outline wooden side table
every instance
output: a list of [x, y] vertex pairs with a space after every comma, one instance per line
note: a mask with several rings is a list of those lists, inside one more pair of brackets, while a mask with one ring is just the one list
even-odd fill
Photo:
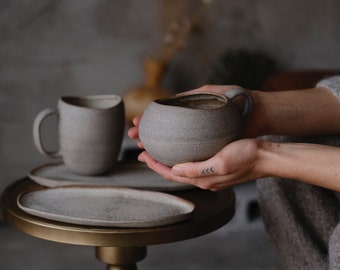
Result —
[[214, 192], [197, 189], [184, 191], [173, 192], [172, 194], [192, 201], [196, 207], [191, 218], [186, 221], [171, 225], [148, 228], [126, 228], [85, 226], [63, 223], [41, 218], [28, 214], [19, 208], [17, 204], [17, 198], [21, 193], [36, 190], [45, 189], [28, 178], [24, 178], [15, 182], [6, 188], [2, 196], [3, 210], [3, 215], [5, 222], [27, 234], [40, 238], [52, 241], [71, 244], [91, 246], [95, 247], [96, 258], [101, 261], [107, 264], [107, 270], [130, 270], [137, 269], [137, 262], [145, 258], [147, 251], [147, 246], [151, 245], [174, 242], [189, 239], [203, 235], [213, 231], [228, 223], [233, 217], [235, 209], [235, 195], [232, 189], [228, 189], [218, 192]]

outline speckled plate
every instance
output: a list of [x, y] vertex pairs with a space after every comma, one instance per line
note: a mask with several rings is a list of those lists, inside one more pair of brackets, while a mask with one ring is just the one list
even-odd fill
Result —
[[25, 193], [21, 194], [18, 198], [17, 202], [19, 207], [24, 211], [32, 215], [51, 220], [75, 224], [84, 225], [118, 227], [151, 227], [171, 224], [183, 221], [189, 218], [194, 209], [194, 204], [187, 200], [171, 195], [164, 193], [152, 191], [146, 191], [123, 188], [87, 187], [59, 187]]
[[40, 166], [30, 171], [28, 175], [31, 179], [40, 185], [48, 187], [56, 187], [76, 185], [85, 186], [91, 185], [115, 187], [125, 187], [129, 188], [150, 190], [157, 191], [172, 191], [192, 189], [196, 187], [167, 180], [148, 168], [145, 164], [138, 162], [119, 162], [115, 169], [109, 174], [98, 176], [88, 176], [76, 174], [70, 170], [62, 163], [51, 163]]

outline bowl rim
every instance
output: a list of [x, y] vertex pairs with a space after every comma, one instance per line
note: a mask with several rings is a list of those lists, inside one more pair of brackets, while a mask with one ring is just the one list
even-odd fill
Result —
[[194, 92], [196, 93], [181, 94], [166, 98], [162, 98], [154, 100], [154, 103], [164, 106], [175, 106], [177, 105], [175, 105], [164, 103], [173, 100], [177, 100], [182, 98], [191, 97], [204, 96], [208, 96], [212, 98], [216, 98], [221, 101], [225, 103], [220, 106], [219, 106], [212, 108], [196, 108], [192, 107], [178, 106], [179, 107], [186, 109], [203, 110], [215, 110], [223, 107], [229, 103], [230, 101], [225, 95], [217, 93], [209, 92]]

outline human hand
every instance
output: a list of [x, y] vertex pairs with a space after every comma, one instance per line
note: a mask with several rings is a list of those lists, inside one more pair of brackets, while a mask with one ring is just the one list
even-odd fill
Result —
[[258, 139], [243, 139], [231, 143], [227, 145], [213, 157], [205, 161], [199, 162], [191, 162], [174, 165], [172, 168], [166, 166], [156, 161], [145, 151], [140, 154], [138, 158], [140, 161], [144, 162], [153, 170], [165, 178], [174, 181], [192, 185], [205, 189], [216, 191], [238, 184], [256, 179], [262, 176], [260, 159], [258, 157], [258, 152], [263, 142]]
[[189, 95], [193, 93], [197, 93], [201, 92], [210, 93], [208, 92], [219, 94], [224, 94], [228, 91], [233, 89], [242, 88], [241, 86], [235, 85], [205, 85], [198, 88], [191, 90], [179, 93], [175, 96], [188, 95]]
[[[249, 166], [251, 157], [241, 157], [246, 159], [245, 161], [239, 160], [238, 152], [243, 152], [246, 148], [240, 143], [233, 142], [229, 147], [223, 148], [218, 154], [206, 161], [202, 162], [193, 162], [175, 165], [173, 168], [168, 167], [158, 162], [154, 159], [145, 151], [140, 154], [138, 159], [143, 162], [144, 162], [153, 170], [167, 179], [193, 185], [206, 189], [217, 190], [246, 181], [253, 179], [250, 174], [243, 177], [239, 177], [245, 166]], [[209, 92], [223, 94], [230, 90], [241, 87], [233, 85], [224, 86], [214, 85], [207, 85], [197, 89], [177, 94], [180, 95], [186, 95], [199, 92]], [[143, 149], [143, 146], [139, 139], [138, 131], [141, 115], [133, 119], [134, 127], [129, 129], [128, 134], [130, 138], [138, 140], [137, 145]], [[223, 166], [224, 162], [223, 157], [224, 157], [223, 153], [228, 154], [228, 161], [231, 165], [228, 167]], [[257, 143], [250, 141], [247, 143], [242, 143], [249, 147]], [[233, 158], [234, 154], [237, 158]], [[231, 163], [234, 162], [235, 166]], [[218, 167], [215, 166], [219, 163]], [[239, 168], [239, 171], [235, 171]], [[180, 169], [182, 173], [179, 172]]]
[[138, 147], [142, 149], [144, 149], [144, 148], [142, 144], [139, 139], [138, 130], [139, 125], [141, 118], [141, 116], [135, 116], [137, 117], [133, 118], [132, 122], [134, 126], [129, 129], [128, 131], [128, 135], [131, 139], [135, 139], [138, 140], [137, 143]]

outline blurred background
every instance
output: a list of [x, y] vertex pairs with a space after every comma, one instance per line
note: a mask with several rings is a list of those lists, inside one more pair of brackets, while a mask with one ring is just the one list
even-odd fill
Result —
[[[80, 0], [66, 1], [44, 0], [0, 0], [0, 189], [2, 189], [12, 181], [26, 174], [29, 169], [47, 160], [35, 150], [32, 139], [32, 123], [37, 113], [48, 107], [55, 107], [60, 95], [80, 95], [110, 93], [122, 95], [136, 86], [143, 85], [146, 80], [143, 63], [149, 57], [160, 58], [173, 19], [176, 24], [178, 15], [185, 19], [195, 13], [196, 7], [184, 13], [181, 9], [181, 1], [169, 0], [126, 0], [122, 1], [102, 0]], [[255, 0], [235, 1], [210, 0], [195, 27], [183, 40], [184, 47], [176, 52], [169, 61], [161, 82], [163, 87], [171, 91], [178, 92], [198, 87], [209, 82], [224, 56], [231, 58], [231, 62], [225, 61], [227, 72], [232, 73], [234, 67], [238, 73], [244, 67], [237, 60], [238, 49], [253, 54], [259, 52], [274, 61], [279, 69], [340, 69], [340, 18], [338, 14], [340, 2], [336, 0], [286, 0]], [[241, 76], [246, 80], [252, 75], [245, 69]], [[263, 62], [262, 54], [259, 61]]]
[[[267, 78], [278, 71], [291, 70], [340, 70], [340, 0], [246, 0], [242, 1], [222, 0], [189, 1], [175, 0], [71, 0], [0, 0], [0, 192], [10, 183], [26, 175], [28, 171], [37, 166], [50, 161], [36, 151], [32, 138], [32, 126], [34, 118], [42, 109], [56, 106], [58, 98], [63, 95], [117, 94], [125, 97], [129, 113], [136, 114], [143, 103], [158, 95], [167, 95], [195, 88], [208, 83], [236, 83], [252, 89], [262, 89]], [[48, 147], [57, 148], [55, 123], [45, 129]], [[126, 138], [122, 149], [134, 147], [135, 143]]]

